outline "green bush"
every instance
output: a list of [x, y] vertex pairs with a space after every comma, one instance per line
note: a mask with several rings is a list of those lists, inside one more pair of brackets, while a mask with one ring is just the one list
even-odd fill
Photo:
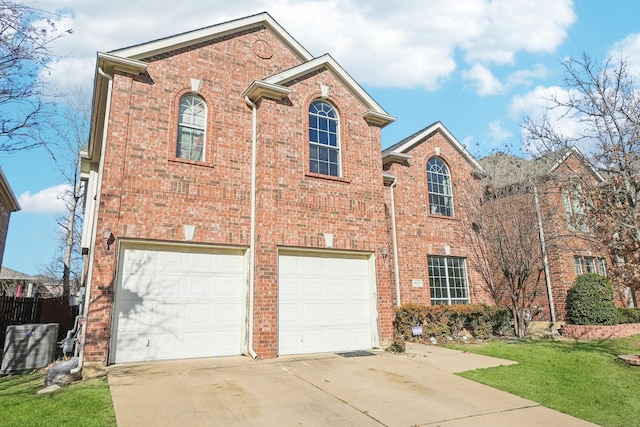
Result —
[[640, 323], [640, 309], [636, 308], [616, 308], [617, 320], [618, 324]]
[[579, 275], [567, 295], [567, 320], [569, 324], [584, 325], [612, 325], [617, 323], [617, 314], [614, 299], [613, 289], [611, 285], [605, 277], [592, 273]]

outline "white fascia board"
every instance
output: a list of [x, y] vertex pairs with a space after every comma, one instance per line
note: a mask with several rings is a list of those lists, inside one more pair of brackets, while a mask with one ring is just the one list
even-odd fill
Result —
[[309, 60], [314, 57], [301, 45], [267, 13], [263, 12], [258, 14], [195, 30], [130, 47], [117, 50], [111, 52], [112, 54], [124, 57], [139, 59], [177, 49], [242, 31], [259, 25], [263, 25], [268, 28], [281, 38], [301, 60]]
[[106, 72], [105, 67], [112, 67], [117, 70], [135, 74], [140, 74], [146, 70], [148, 63], [125, 57], [108, 53], [98, 52], [97, 67], [102, 68]]
[[403, 153], [411, 149], [429, 135], [437, 131], [441, 132], [449, 141], [467, 160], [471, 164], [480, 171], [484, 171], [484, 168], [480, 164], [468, 151], [448, 130], [441, 122], [437, 122], [421, 132], [394, 150], [393, 153]]
[[0, 167], [0, 188], [7, 198], [10, 204], [9, 209], [10, 212], [15, 212], [21, 210], [19, 203], [12, 189], [11, 188], [5, 175]]
[[256, 102], [259, 99], [263, 97], [279, 100], [283, 98], [292, 92], [292, 89], [283, 86], [267, 83], [263, 81], [254, 81], [249, 87], [243, 94], [243, 98], [245, 96], [249, 98], [252, 102]]
[[575, 154], [585, 163], [600, 182], [604, 182], [605, 181], [604, 177], [600, 174], [578, 149], [577, 147], [571, 145], [571, 148], [564, 154], [562, 158], [557, 161], [549, 170], [547, 173], [550, 174], [553, 172], [573, 154]]
[[388, 114], [334, 59], [329, 54], [325, 54], [302, 64], [274, 75], [262, 81], [272, 84], [282, 85], [304, 75], [323, 67], [328, 69], [345, 83], [358, 98], [365, 104], [369, 111], [368, 113], [371, 117], [375, 112], [379, 118], [384, 117], [388, 124], [396, 119]]

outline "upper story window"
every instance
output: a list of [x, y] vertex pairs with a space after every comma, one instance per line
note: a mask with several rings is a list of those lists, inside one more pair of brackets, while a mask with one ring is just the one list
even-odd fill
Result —
[[438, 157], [431, 157], [427, 164], [427, 173], [429, 200], [429, 209], [431, 214], [447, 216], [453, 216], [453, 205], [451, 179], [448, 166]]
[[575, 230], [577, 229], [584, 232], [588, 231], [584, 206], [581, 200], [581, 188], [579, 184], [571, 188], [565, 188], [562, 190], [563, 200], [567, 222], [571, 230]]
[[333, 176], [337, 177], [341, 176], [340, 157], [340, 148], [339, 119], [335, 108], [330, 104], [324, 101], [317, 100], [311, 103], [309, 110], [309, 134], [310, 172]]
[[207, 107], [205, 102], [199, 95], [187, 94], [180, 99], [177, 140], [176, 157], [179, 158], [197, 161], [203, 161], [205, 152], [205, 135], [207, 112]]
[[599, 274], [603, 276], [607, 276], [606, 267], [606, 263], [604, 258], [586, 257], [578, 256], [574, 256], [574, 264], [577, 275], [588, 273], [594, 273]]

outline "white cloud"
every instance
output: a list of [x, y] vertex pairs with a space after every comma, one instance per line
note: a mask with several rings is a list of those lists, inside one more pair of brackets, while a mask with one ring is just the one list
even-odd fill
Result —
[[630, 72], [634, 74], [636, 78], [640, 77], [640, 33], [634, 33], [636, 34], [631, 34], [624, 39], [614, 44], [609, 53], [610, 56], [617, 59], [623, 59], [626, 63]]
[[456, 53], [461, 52], [470, 63], [495, 64], [511, 64], [518, 53], [523, 51], [541, 53], [551, 52], [565, 39], [567, 29], [576, 20], [571, 0], [547, 0], [542, 7], [537, 0], [465, 0], [461, 1], [433, 0], [420, 2], [405, 0], [396, 1], [391, 8], [387, 1], [360, 2], [356, 0], [241, 0], [230, 2], [220, 0], [207, 2], [204, 14], [202, 2], [193, 0], [166, 3], [159, 9], [156, 1], [146, 0], [132, 1], [112, 0], [107, 9], [99, 2], [72, 0], [48, 0], [34, 6], [57, 11], [62, 15], [58, 19], [62, 28], [72, 27], [74, 33], [56, 42], [55, 51], [65, 58], [56, 63], [52, 78], [66, 88], [74, 82], [92, 80], [96, 51], [108, 51], [227, 21], [267, 10], [291, 35], [316, 56], [328, 52], [359, 82], [373, 86], [435, 89], [457, 69]]
[[511, 137], [512, 137], [512, 133], [508, 129], [503, 128], [499, 120], [497, 120], [489, 123], [489, 136], [491, 139], [491, 145], [495, 146], [499, 146], [506, 140]]
[[474, 64], [471, 68], [462, 72], [463, 79], [470, 81], [474, 87], [476, 92], [480, 96], [492, 95], [500, 93], [503, 89], [502, 85], [498, 79], [494, 76], [488, 68], [480, 64]]
[[64, 196], [67, 192], [73, 190], [67, 183], [58, 185], [43, 189], [34, 194], [28, 191], [21, 194], [18, 198], [19, 203], [21, 207], [21, 212], [27, 213], [50, 214], [60, 214], [66, 211]]

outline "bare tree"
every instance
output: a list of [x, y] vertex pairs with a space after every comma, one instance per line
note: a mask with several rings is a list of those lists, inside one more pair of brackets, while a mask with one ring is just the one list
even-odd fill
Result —
[[7, 0], [0, 0], [0, 151], [10, 152], [36, 147], [38, 143], [25, 137], [30, 129], [42, 123], [47, 113], [42, 97], [45, 89], [39, 75], [47, 66], [52, 57], [50, 49], [51, 44], [64, 34], [59, 32], [49, 13]]
[[540, 281], [540, 272], [543, 266], [543, 254], [539, 231], [535, 189], [533, 183], [527, 181], [498, 186], [494, 178], [487, 178], [484, 196], [470, 217], [473, 232], [469, 234], [474, 241], [471, 262], [472, 268], [480, 274], [489, 292], [496, 303], [507, 305], [512, 310], [514, 331], [518, 337], [525, 337], [527, 324], [534, 312], [532, 306], [544, 288]]
[[[582, 181], [581, 202], [586, 208], [587, 220], [598, 238], [607, 248], [616, 274], [610, 277], [619, 288], [626, 287], [632, 291], [633, 303], [637, 306], [636, 291], [640, 284], [640, 165], [640, 93], [625, 59], [596, 61], [584, 54], [580, 60], [570, 59], [563, 63], [565, 75], [563, 82], [565, 92], [552, 97], [548, 100], [551, 106], [541, 118], [526, 118], [522, 125], [529, 148], [550, 152], [576, 145], [581, 147], [584, 154], [606, 181], [596, 187], [589, 181]], [[571, 134], [562, 131], [560, 125], [566, 119], [578, 124], [578, 132]]]
[[67, 105], [59, 104], [59, 111], [45, 127], [39, 127], [30, 134], [34, 141], [38, 142], [48, 151], [57, 167], [64, 182], [65, 191], [59, 196], [65, 204], [66, 210], [64, 214], [58, 217], [60, 246], [53, 264], [47, 267], [47, 274], [54, 277], [60, 277], [63, 288], [64, 296], [69, 295], [72, 283], [76, 282], [80, 277], [81, 265], [80, 245], [82, 220], [80, 203], [83, 196], [83, 190], [80, 177], [80, 154], [83, 146], [88, 139], [91, 100], [88, 95], [78, 88], [75, 92], [66, 97]]

